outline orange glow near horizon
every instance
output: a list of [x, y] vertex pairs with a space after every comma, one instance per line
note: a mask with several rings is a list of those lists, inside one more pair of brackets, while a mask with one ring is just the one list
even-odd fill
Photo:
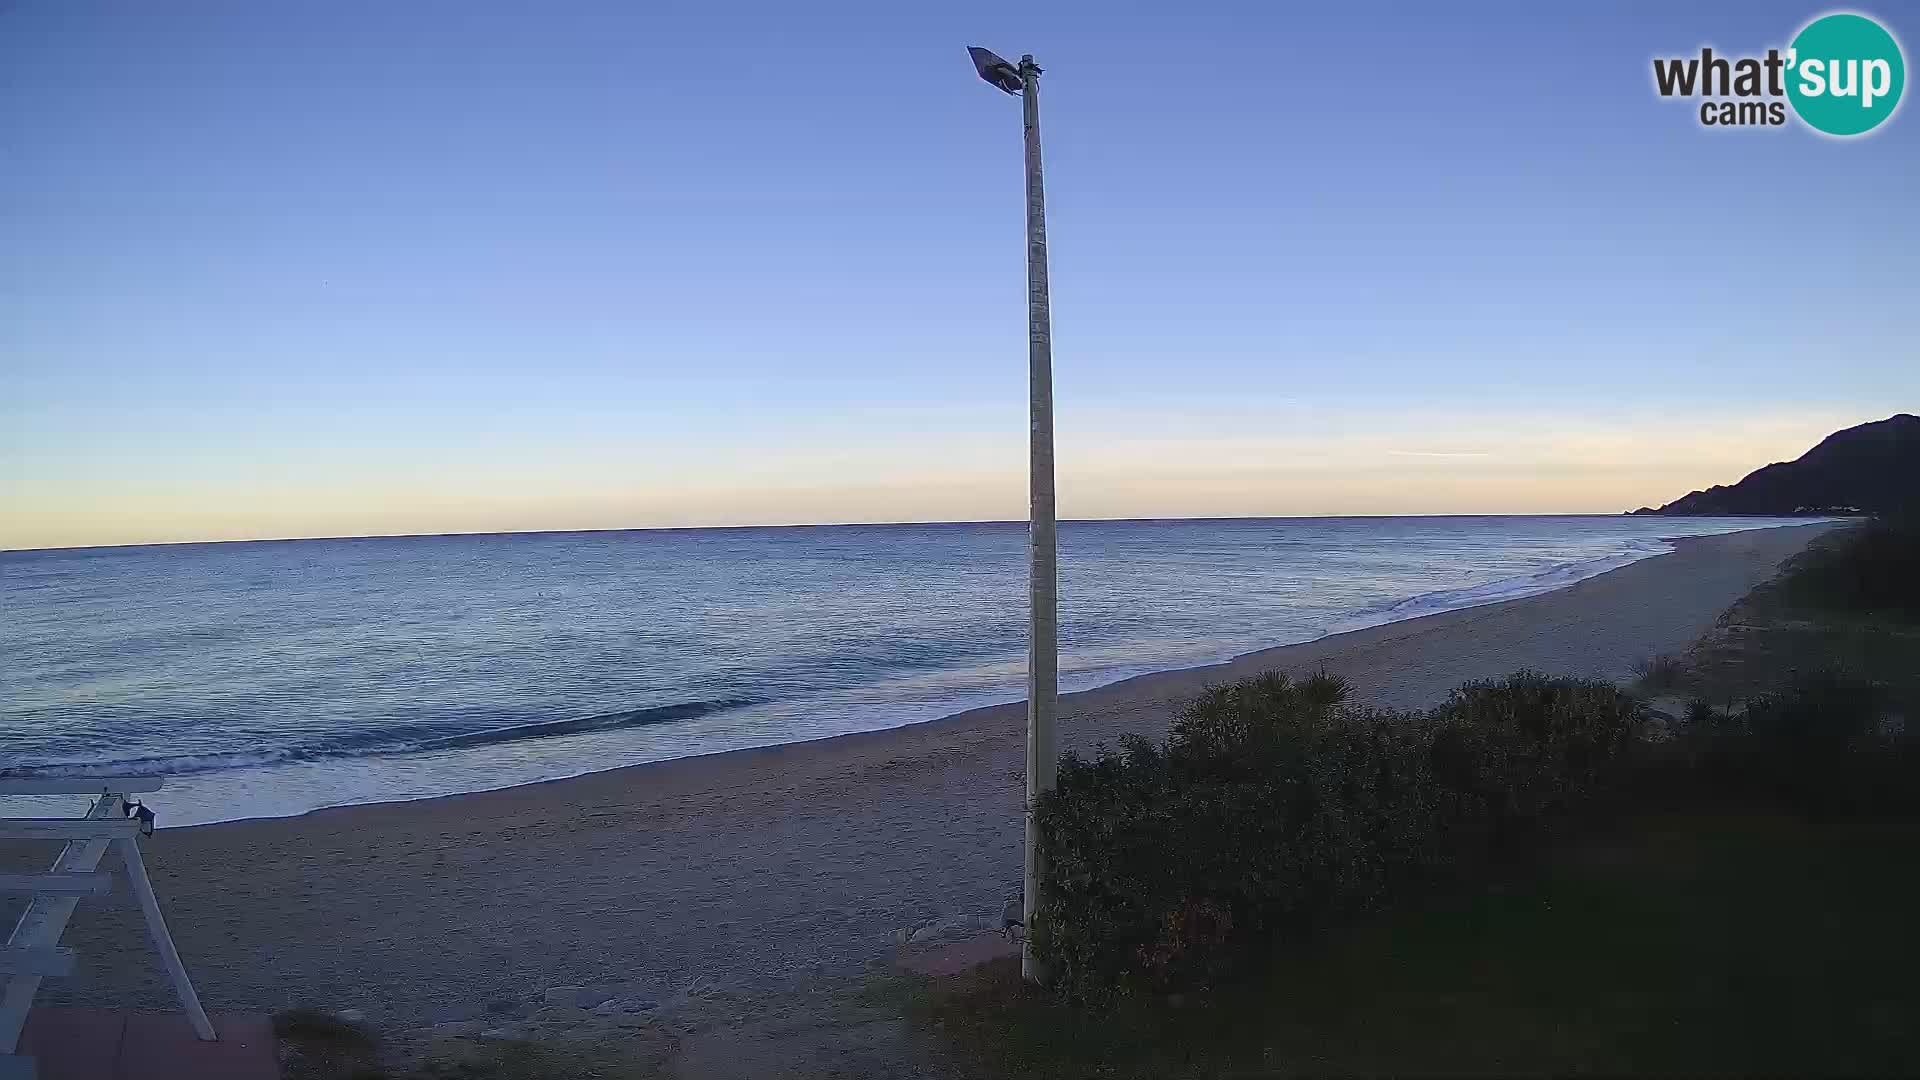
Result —
[[[510, 463], [476, 457], [470, 466], [305, 460], [168, 479], [101, 469], [58, 484], [29, 475], [0, 481], [9, 511], [0, 522], [0, 548], [12, 549], [303, 537], [838, 523], [1025, 519], [1024, 447], [1015, 432], [994, 436], [935, 434], [921, 441], [839, 439], [759, 454], [741, 448], [708, 456], [570, 449], [519, 455]], [[1868, 418], [1819, 415], [1730, 418], [1718, 423], [1648, 421], [1563, 430], [1483, 422], [1421, 427], [1408, 417], [1386, 432], [1297, 435], [1217, 435], [1198, 430], [1063, 432], [1059, 458], [1059, 509], [1063, 518], [1612, 513], [1668, 502], [1697, 488], [1734, 482], [1757, 467], [1801, 455], [1828, 432]]]

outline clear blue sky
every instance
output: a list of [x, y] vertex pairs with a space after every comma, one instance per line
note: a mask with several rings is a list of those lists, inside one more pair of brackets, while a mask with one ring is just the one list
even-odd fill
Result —
[[[1054, 281], [1062, 511], [1066, 515], [1606, 511], [1660, 501], [1803, 450], [1829, 429], [1920, 407], [1920, 117], [1910, 103], [1876, 135], [1843, 143], [1790, 129], [1711, 131], [1651, 89], [1651, 56], [1782, 47], [1818, 5], [982, 5], [936, 16], [915, 6], [404, 3], [0, 2], [0, 547], [268, 536], [759, 522], [1023, 517], [1026, 398], [1018, 103], [973, 79], [966, 44], [1041, 61]], [[1914, 54], [1920, 8], [1885, 6], [1878, 13]]]

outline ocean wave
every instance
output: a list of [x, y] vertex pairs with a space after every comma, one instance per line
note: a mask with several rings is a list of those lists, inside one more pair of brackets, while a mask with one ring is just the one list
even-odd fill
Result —
[[436, 734], [422, 737], [423, 725], [402, 726], [348, 736], [307, 747], [97, 760], [81, 763], [60, 763], [0, 770], [0, 777], [57, 777], [66, 775], [171, 776], [224, 771], [291, 763], [377, 756], [392, 756], [467, 748], [674, 722], [757, 704], [753, 699], [726, 698], [692, 701], [549, 721], [500, 725], [445, 734], [445, 725], [423, 726]]
[[521, 724], [475, 731], [423, 741], [412, 749], [422, 752], [502, 743], [671, 722], [757, 704], [751, 699], [716, 699], [681, 703], [561, 720]]
[[1633, 545], [1619, 553], [1555, 565], [1533, 573], [1470, 586], [1427, 592], [1340, 620], [1326, 630], [1323, 636], [1363, 629], [1435, 614], [1518, 599], [1553, 591], [1649, 557], [1673, 551], [1671, 544], [1656, 541]]

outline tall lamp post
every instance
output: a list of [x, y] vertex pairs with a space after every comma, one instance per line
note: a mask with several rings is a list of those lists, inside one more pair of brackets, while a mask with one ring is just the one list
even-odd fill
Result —
[[1042, 71], [1028, 54], [1016, 66], [984, 48], [970, 47], [968, 51], [981, 78], [1004, 92], [1023, 97], [1025, 159], [1030, 383], [1030, 534], [1029, 557], [1030, 622], [1026, 772], [1024, 880], [1022, 908], [1026, 933], [1022, 951], [1022, 974], [1028, 981], [1041, 982], [1046, 977], [1031, 948], [1042, 868], [1035, 808], [1041, 795], [1055, 786], [1057, 762], [1056, 732], [1058, 681], [1057, 584], [1049, 290], [1038, 106], [1038, 78]]

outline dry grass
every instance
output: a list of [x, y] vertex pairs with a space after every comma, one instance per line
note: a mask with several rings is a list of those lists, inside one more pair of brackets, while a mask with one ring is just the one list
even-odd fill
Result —
[[1658, 654], [1643, 661], [1637, 667], [1634, 688], [1648, 696], [1661, 696], [1673, 693], [1682, 688], [1689, 674], [1689, 666], [1684, 658], [1671, 654]]

